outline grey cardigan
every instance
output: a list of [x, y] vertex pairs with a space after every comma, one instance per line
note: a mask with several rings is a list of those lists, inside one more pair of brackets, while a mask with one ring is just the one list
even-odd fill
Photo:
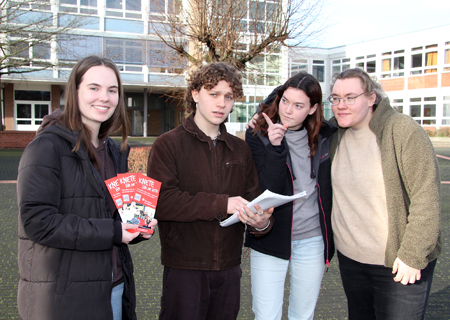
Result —
[[[371, 130], [376, 136], [381, 153], [382, 170], [385, 185], [389, 224], [388, 229], [388, 238], [385, 256], [385, 267], [392, 267], [396, 256], [408, 266], [418, 269], [423, 269], [441, 253], [440, 218], [440, 180], [438, 164], [434, 149], [426, 132], [419, 124], [410, 117], [396, 112], [391, 106], [388, 98], [384, 98], [378, 105], [369, 124]], [[338, 145], [346, 128], [339, 128], [338, 133], [334, 135], [331, 147], [331, 156], [333, 160]], [[336, 118], [330, 121], [337, 126]]]

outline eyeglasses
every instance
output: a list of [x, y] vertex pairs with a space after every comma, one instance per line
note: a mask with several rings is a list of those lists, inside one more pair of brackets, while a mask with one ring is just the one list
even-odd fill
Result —
[[356, 96], [343, 98], [334, 97], [331, 95], [326, 99], [333, 105], [339, 105], [341, 100], [347, 105], [354, 105], [355, 103], [356, 98], [364, 94], [365, 92], [362, 93]]

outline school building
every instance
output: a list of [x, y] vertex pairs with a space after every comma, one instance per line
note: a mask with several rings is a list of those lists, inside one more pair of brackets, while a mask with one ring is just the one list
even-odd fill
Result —
[[[168, 98], [176, 91], [182, 91], [185, 87], [185, 67], [167, 58], [173, 55], [157, 37], [150, 32], [149, 21], [154, 18], [151, 13], [156, 10], [155, 5], [164, 2], [167, 10], [175, 4], [173, 0], [60, 0], [50, 5], [47, 14], [57, 15], [59, 11], [71, 12], [75, 15], [87, 14], [88, 23], [79, 27], [71, 37], [57, 36], [46, 45], [28, 49], [27, 55], [33, 56], [33, 50], [39, 50], [40, 60], [63, 61], [66, 66], [22, 74], [10, 74], [1, 78], [0, 89], [1, 125], [0, 130], [0, 148], [23, 148], [32, 139], [44, 116], [64, 106], [63, 95], [64, 87], [71, 69], [79, 58], [91, 54], [104, 55], [114, 60], [120, 69], [125, 92], [125, 98], [130, 127], [128, 134], [132, 136], [157, 136], [181, 124], [186, 115], [181, 100]], [[277, 86], [299, 71], [306, 71], [314, 75], [322, 85], [326, 119], [333, 116], [327, 99], [330, 93], [330, 85], [333, 74], [354, 67], [362, 68], [381, 82], [392, 103], [399, 111], [409, 115], [426, 128], [433, 130], [450, 125], [450, 25], [417, 32], [333, 48], [299, 48], [293, 49], [282, 48], [278, 51], [263, 54], [255, 60], [260, 72], [248, 71], [244, 77], [244, 98], [237, 101], [226, 125], [229, 131], [234, 134], [245, 131], [245, 125], [253, 114], [258, 104]], [[57, 46], [66, 48], [60, 52], [50, 49]], [[36, 61], [37, 66], [46, 61]], [[20, 36], [12, 34], [7, 37]]]

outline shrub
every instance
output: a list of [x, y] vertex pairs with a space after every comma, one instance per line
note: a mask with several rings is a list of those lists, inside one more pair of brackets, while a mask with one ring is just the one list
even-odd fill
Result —
[[436, 132], [431, 130], [425, 130], [427, 133], [429, 137], [436, 137]]
[[148, 158], [151, 147], [135, 147], [131, 148], [130, 153], [128, 160], [129, 173], [141, 173], [146, 174], [147, 172], [147, 166]]
[[449, 127], [445, 127], [443, 128], [437, 129], [436, 131], [436, 135], [439, 137], [449, 137], [450, 135], [450, 129]]

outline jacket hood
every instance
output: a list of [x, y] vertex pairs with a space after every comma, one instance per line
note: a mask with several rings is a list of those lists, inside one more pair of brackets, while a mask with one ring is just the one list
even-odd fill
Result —
[[44, 116], [43, 121], [37, 132], [35, 138], [44, 134], [50, 133], [55, 134], [66, 140], [71, 143], [73, 148], [76, 144], [78, 139], [78, 135], [77, 131], [66, 128], [59, 120], [60, 115], [62, 114], [62, 110], [58, 109], [52, 113], [48, 115]]
[[56, 109], [56, 110], [51, 113], [51, 114], [44, 116], [43, 121], [38, 130], [37, 129], [37, 133], [38, 133], [56, 122], [59, 121], [59, 118], [62, 113], [62, 110], [60, 109]]

